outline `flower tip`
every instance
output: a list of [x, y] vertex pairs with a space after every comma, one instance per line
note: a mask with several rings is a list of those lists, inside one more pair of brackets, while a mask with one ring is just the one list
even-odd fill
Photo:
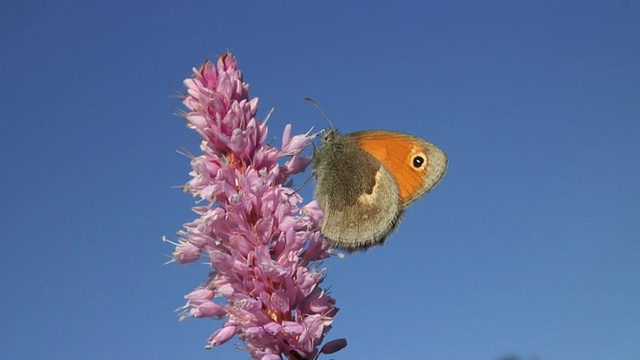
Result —
[[205, 349], [210, 349], [217, 346], [224, 344], [228, 341], [235, 335], [237, 327], [234, 325], [227, 325], [213, 333], [209, 339], [209, 344], [205, 346]]

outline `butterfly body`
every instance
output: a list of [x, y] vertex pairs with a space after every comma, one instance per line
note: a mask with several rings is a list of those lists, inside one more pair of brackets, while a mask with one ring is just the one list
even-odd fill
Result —
[[314, 154], [313, 167], [317, 182], [315, 196], [324, 213], [321, 231], [332, 246], [350, 250], [363, 249], [383, 243], [396, 226], [405, 208], [432, 189], [442, 179], [447, 167], [447, 157], [441, 150], [423, 139], [407, 134], [382, 130], [364, 131], [341, 135], [335, 130], [330, 130], [324, 137], [322, 145]]

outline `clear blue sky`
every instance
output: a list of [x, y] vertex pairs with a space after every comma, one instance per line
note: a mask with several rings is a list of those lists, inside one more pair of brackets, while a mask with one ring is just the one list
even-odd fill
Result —
[[[60, 2], [4, 0], [0, 6], [1, 150], [0, 226], [4, 247], [0, 270], [0, 359], [248, 359], [230, 344], [211, 351], [203, 350], [207, 336], [220, 325], [203, 319], [179, 323], [173, 310], [183, 304], [182, 296], [206, 278], [205, 265], [163, 265], [173, 248], [161, 242], [195, 217], [189, 209], [194, 200], [174, 187], [188, 181], [189, 161], [174, 151], [182, 146], [197, 152], [197, 136], [173, 113], [182, 109], [177, 96], [193, 67], [230, 49], [237, 57], [253, 96], [261, 98], [260, 117], [274, 107], [269, 133], [275, 140], [288, 122], [299, 132], [326, 127], [325, 120], [303, 97], [314, 97], [343, 132], [378, 128], [408, 132], [427, 139], [444, 149], [450, 157], [450, 168], [441, 185], [407, 211], [403, 223], [383, 248], [325, 262], [332, 291], [341, 309], [328, 338], [346, 337], [350, 345], [334, 359], [495, 359], [514, 353], [525, 359], [640, 359], [640, 2], [632, 0], [598, 1], [394, 1], [65, 1]], [[301, 193], [310, 201], [313, 186], [309, 184]]]

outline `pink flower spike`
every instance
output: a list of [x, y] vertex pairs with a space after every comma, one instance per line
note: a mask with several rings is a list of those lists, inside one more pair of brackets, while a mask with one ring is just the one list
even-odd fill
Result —
[[[331, 327], [338, 309], [335, 301], [321, 286], [326, 274], [319, 261], [332, 255], [319, 232], [319, 225], [323, 215], [315, 202], [302, 206], [302, 197], [289, 187], [290, 175], [305, 171], [312, 159], [301, 154], [315, 136], [307, 134], [292, 135], [292, 125], [286, 125], [282, 137], [282, 147], [278, 149], [267, 142], [268, 129], [265, 122], [257, 119], [258, 99], [249, 97], [249, 86], [244, 82], [235, 57], [228, 52], [215, 63], [207, 61], [194, 71], [192, 77], [184, 81], [186, 92], [182, 103], [189, 110], [184, 115], [189, 127], [202, 137], [200, 145], [201, 154], [189, 155], [192, 167], [191, 178], [182, 189], [196, 198], [196, 205], [192, 209], [198, 218], [184, 225], [173, 253], [173, 262], [181, 264], [207, 261], [205, 283], [185, 296], [186, 303], [181, 309], [180, 319], [189, 318], [225, 319], [225, 323], [208, 338], [208, 349], [224, 344], [236, 335], [252, 359], [274, 360], [287, 359], [315, 359], [320, 352], [318, 348]], [[337, 344], [330, 342], [321, 349], [338, 349]]]
[[199, 288], [184, 296], [185, 299], [190, 300], [210, 300], [214, 297], [214, 292], [208, 289], [203, 288]]
[[286, 333], [287, 334], [295, 336], [299, 335], [304, 331], [304, 327], [300, 324], [296, 322], [286, 321], [284, 323], [283, 321], [283, 326], [282, 331]]
[[175, 250], [172, 255], [175, 261], [180, 264], [184, 264], [193, 262], [198, 260], [200, 257], [202, 251], [203, 250], [188, 242], [183, 242], [176, 246]]
[[221, 345], [229, 340], [234, 336], [238, 326], [233, 325], [229, 325], [220, 329], [213, 333], [209, 339], [210, 344], [209, 348]]
[[307, 146], [313, 137], [308, 134], [310, 133], [298, 135], [291, 137], [292, 126], [289, 123], [285, 128], [283, 135], [283, 140], [282, 153], [292, 155], [302, 150], [306, 146]]
[[301, 156], [297, 154], [290, 159], [285, 163], [285, 167], [287, 174], [291, 175], [294, 174], [299, 173], [305, 170], [311, 162], [312, 158]]
[[279, 324], [274, 322], [272, 322], [263, 326], [264, 330], [268, 333], [272, 335], [275, 335], [279, 333], [282, 329], [282, 325]]
[[190, 314], [195, 318], [220, 318], [225, 315], [225, 313], [221, 306], [211, 301], [207, 301], [196, 307], [192, 307]]
[[282, 358], [280, 355], [272, 354], [265, 354], [259, 357], [260, 360], [282, 360]]

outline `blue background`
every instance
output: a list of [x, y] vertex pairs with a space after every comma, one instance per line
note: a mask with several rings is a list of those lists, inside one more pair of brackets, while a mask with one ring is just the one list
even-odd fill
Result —
[[[285, 124], [292, 123], [296, 133], [326, 127], [326, 121], [303, 97], [313, 97], [343, 132], [379, 128], [411, 133], [435, 143], [449, 153], [450, 169], [440, 186], [408, 210], [399, 229], [382, 248], [326, 262], [328, 285], [341, 310], [327, 339], [346, 337], [350, 345], [334, 359], [498, 359], [512, 354], [524, 359], [640, 359], [640, 3], [636, 1], [317, 1], [63, 1], [57, 2], [4, 0], [0, 6], [1, 147], [0, 226], [4, 246], [0, 270], [0, 357], [4, 359], [247, 359], [248, 355], [229, 344], [211, 351], [203, 350], [207, 338], [221, 323], [189, 319], [179, 324], [174, 309], [184, 304], [183, 296], [206, 278], [206, 265], [163, 265], [173, 248], [160, 241], [193, 219], [193, 198], [172, 187], [188, 181], [189, 161], [174, 151], [182, 146], [197, 152], [198, 138], [175, 113], [181, 110], [182, 79], [191, 76], [191, 68], [230, 49], [237, 57], [252, 95], [260, 98], [260, 118], [275, 106], [269, 133], [277, 145]], [[311, 201], [312, 183], [301, 191]]]

